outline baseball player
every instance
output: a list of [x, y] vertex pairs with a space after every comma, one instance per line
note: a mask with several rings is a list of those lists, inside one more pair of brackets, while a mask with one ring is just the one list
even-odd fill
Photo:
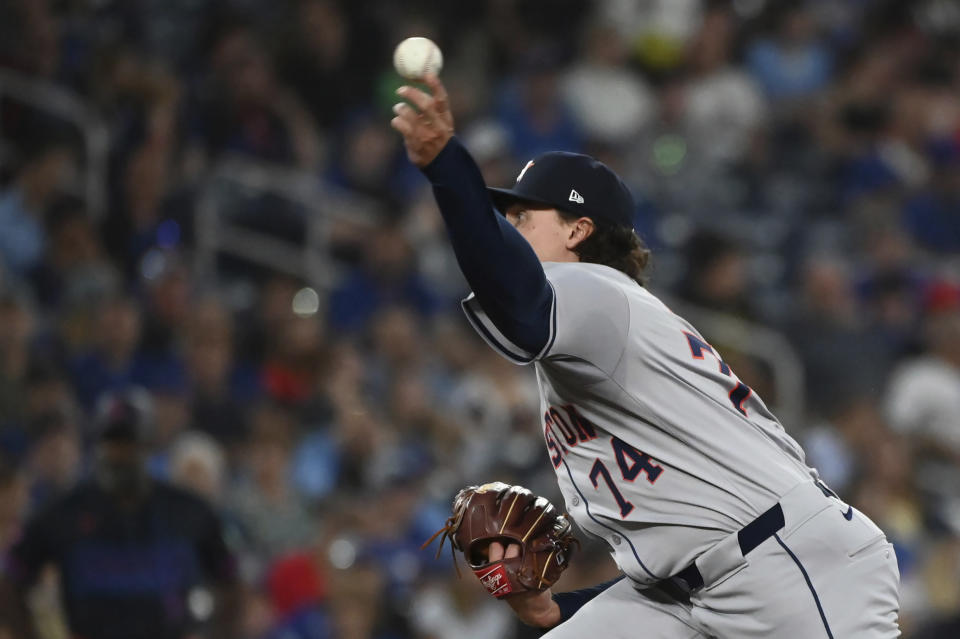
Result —
[[[898, 570], [892, 547], [875, 523], [837, 497], [805, 463], [803, 451], [754, 392], [742, 382], [698, 331], [643, 287], [642, 274], [648, 254], [633, 229], [634, 202], [627, 187], [613, 171], [589, 156], [553, 151], [528, 161], [511, 189], [487, 188], [472, 158], [455, 136], [445, 88], [434, 75], [425, 77], [430, 94], [408, 85], [397, 91], [408, 102], [396, 105], [392, 126], [402, 135], [409, 159], [429, 178], [460, 267], [474, 292], [462, 304], [470, 323], [491, 346], [516, 364], [533, 364], [540, 387], [543, 436], [567, 509], [580, 528], [605, 540], [625, 579], [584, 592], [556, 596], [548, 589], [506, 598], [525, 622], [550, 629], [549, 639], [601, 636], [613, 638], [873, 638], [898, 636]], [[520, 552], [514, 544], [493, 543], [488, 550], [491, 561]]]

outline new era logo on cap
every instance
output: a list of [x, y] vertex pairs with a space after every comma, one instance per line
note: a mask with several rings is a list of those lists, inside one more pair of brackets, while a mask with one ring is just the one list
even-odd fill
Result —
[[584, 204], [584, 198], [574, 189], [572, 189], [569, 195], [568, 200], [579, 204]]

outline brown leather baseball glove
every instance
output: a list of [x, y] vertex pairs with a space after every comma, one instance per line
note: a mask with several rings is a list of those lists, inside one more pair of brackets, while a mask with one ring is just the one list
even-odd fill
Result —
[[[468, 564], [489, 592], [497, 598], [528, 591], [541, 591], [551, 586], [567, 567], [575, 545], [579, 548], [579, 541], [572, 535], [570, 522], [545, 498], [536, 496], [526, 488], [495, 482], [479, 486], [470, 486], [460, 491], [453, 501], [453, 513], [445, 525], [425, 543], [424, 548], [442, 534], [438, 556], [447, 538], [451, 539], [452, 548], [463, 553]], [[486, 551], [494, 540], [506, 545], [513, 543], [518, 544], [521, 550], [518, 556], [489, 562]]]

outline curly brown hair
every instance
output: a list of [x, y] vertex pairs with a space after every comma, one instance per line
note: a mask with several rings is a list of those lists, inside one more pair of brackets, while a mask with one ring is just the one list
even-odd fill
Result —
[[[610, 224], [594, 219], [594, 231], [584, 240], [573, 249], [578, 256], [581, 262], [601, 264], [615, 269], [624, 273], [636, 281], [642, 286], [646, 284], [645, 270], [650, 260], [651, 252], [634, 229]], [[570, 222], [580, 218], [580, 216], [557, 208], [558, 213], [563, 220]]]

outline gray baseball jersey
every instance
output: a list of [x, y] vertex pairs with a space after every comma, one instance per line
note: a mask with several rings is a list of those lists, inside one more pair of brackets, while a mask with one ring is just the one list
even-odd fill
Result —
[[551, 336], [542, 352], [530, 354], [509, 341], [499, 332], [472, 295], [462, 304], [471, 323], [490, 345], [517, 364], [534, 363], [540, 390], [543, 436], [570, 514], [583, 530], [606, 539], [620, 568], [636, 582], [649, 583], [671, 576], [717, 542], [755, 519], [793, 486], [817, 476], [805, 463], [803, 451], [751, 389], [743, 384], [697, 330], [625, 274], [603, 265], [580, 263], [544, 263], [544, 269], [554, 292]]

